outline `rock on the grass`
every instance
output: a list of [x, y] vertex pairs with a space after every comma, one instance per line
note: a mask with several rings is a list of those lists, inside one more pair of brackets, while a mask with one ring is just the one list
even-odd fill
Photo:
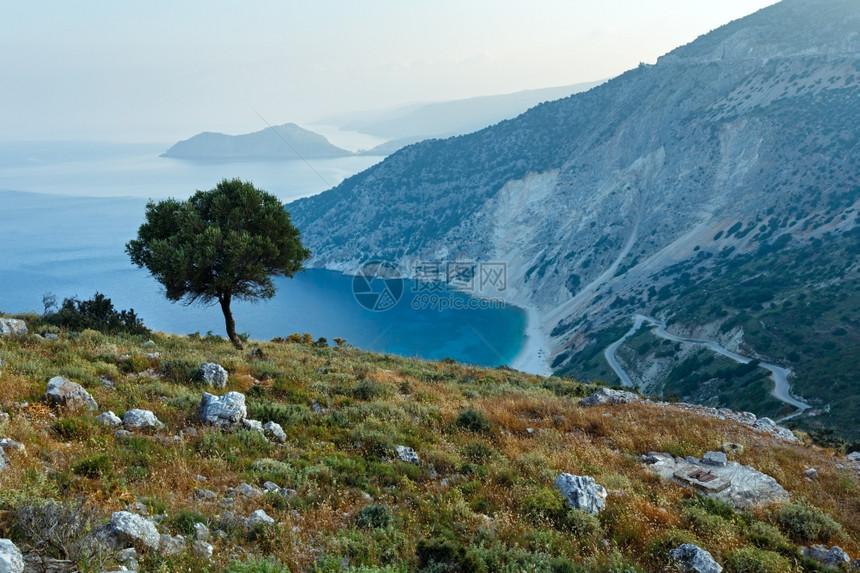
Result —
[[0, 337], [15, 336], [25, 336], [28, 332], [26, 322], [20, 319], [0, 318]]
[[583, 399], [578, 404], [582, 406], [591, 406], [607, 404], [625, 404], [642, 402], [642, 398], [636, 394], [627, 391], [615, 390], [604, 388], [593, 395]]
[[269, 516], [261, 509], [255, 511], [247, 518], [246, 522], [249, 526], [253, 526], [259, 523], [267, 525], [271, 525], [275, 523], [275, 520]]
[[851, 563], [851, 559], [849, 555], [838, 546], [834, 546], [829, 549], [824, 545], [814, 545], [803, 548], [803, 554], [808, 557], [826, 565], [838, 567], [842, 565]]
[[123, 421], [112, 411], [108, 411], [103, 413], [96, 417], [96, 420], [110, 427], [117, 427], [122, 425]]
[[212, 545], [205, 541], [201, 540], [196, 540], [193, 544], [192, 549], [195, 555], [200, 558], [208, 560], [212, 557], [214, 549]]
[[177, 555], [182, 552], [185, 548], [186, 543], [185, 538], [181, 535], [171, 536], [167, 534], [162, 534], [160, 537], [160, 554], [167, 556]]
[[418, 465], [421, 463], [414, 449], [406, 446], [400, 445], [396, 445], [396, 452], [399, 460], [403, 462]]
[[113, 547], [125, 547], [138, 543], [155, 550], [159, 549], [161, 538], [154, 524], [150, 521], [142, 517], [127, 511], [119, 511], [112, 514], [110, 521], [102, 531], [101, 536], [107, 544]]
[[277, 422], [269, 421], [263, 426], [264, 434], [267, 437], [277, 442], [282, 443], [287, 440], [287, 436], [282, 427]]
[[715, 561], [710, 553], [692, 544], [684, 544], [670, 551], [669, 555], [684, 573], [721, 573], [722, 567]]
[[210, 537], [210, 532], [208, 528], [204, 523], [198, 522], [193, 525], [195, 539], [199, 541], [207, 541]]
[[133, 409], [126, 412], [122, 419], [123, 426], [129, 431], [154, 428], [155, 429], [160, 429], [164, 427], [164, 423], [160, 422], [152, 411], [139, 409]]
[[242, 421], [247, 417], [247, 411], [244, 394], [236, 392], [230, 392], [220, 397], [204, 392], [198, 410], [198, 417], [201, 422], [223, 428], [234, 428], [240, 426]]
[[92, 396], [80, 385], [62, 377], [57, 376], [50, 379], [47, 385], [45, 398], [49, 404], [63, 407], [79, 409], [85, 409], [91, 411], [98, 411], [98, 405]]
[[0, 439], [0, 450], [5, 453], [6, 452], [14, 452], [20, 455], [26, 456], [26, 446], [23, 444], [9, 438]]
[[566, 473], [559, 475], [555, 482], [555, 488], [561, 492], [573, 508], [594, 514], [598, 513], [604, 509], [607, 492], [605, 488], [601, 485], [596, 483], [593, 478], [585, 476], [576, 476]]
[[24, 570], [24, 562], [22, 553], [12, 541], [8, 539], [0, 539], [0, 573], [22, 573]]
[[217, 388], [225, 388], [228, 378], [228, 372], [221, 365], [214, 363], [202, 363], [199, 369], [200, 378], [208, 385]]
[[246, 418], [242, 420], [242, 424], [243, 428], [250, 431], [254, 431], [264, 435], [264, 430], [262, 422], [255, 420]]

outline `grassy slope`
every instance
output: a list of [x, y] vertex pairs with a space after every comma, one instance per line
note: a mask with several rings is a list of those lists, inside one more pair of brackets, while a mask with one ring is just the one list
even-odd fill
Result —
[[[651, 405], [580, 408], [575, 402], [594, 388], [559, 379], [372, 354], [352, 349], [277, 342], [253, 343], [262, 355], [236, 351], [223, 339], [153, 335], [154, 349], [138, 337], [112, 337], [88, 330], [81, 334], [62, 333], [56, 342], [35, 339], [1, 340], [3, 410], [11, 414], [11, 422], [0, 425], [0, 435], [25, 443], [28, 456], [11, 455], [13, 468], [0, 473], [0, 537], [10, 537], [21, 546], [34, 544], [39, 534], [21, 529], [25, 510], [44, 506], [45, 500], [79, 500], [94, 509], [90, 527], [137, 499], [167, 517], [159, 527], [161, 533], [190, 534], [195, 519], [224, 530], [227, 537], [215, 539], [215, 559], [206, 565], [187, 552], [173, 558], [143, 553], [143, 570], [265, 571], [263, 566], [242, 569], [236, 564], [267, 555], [293, 570], [342, 570], [342, 566], [381, 565], [393, 570], [415, 569], [432, 550], [454, 570], [610, 571], [628, 566], [651, 571], [665, 568], [665, 551], [685, 539], [699, 543], [725, 564], [738, 559], [738, 549], [755, 545], [796, 558], [796, 547], [771, 527], [772, 510], [731, 516], [718, 507], [697, 502], [690, 491], [655, 478], [638, 460], [649, 450], [699, 456], [729, 440], [747, 446], [738, 460], [772, 475], [798, 499], [805, 499], [841, 523], [845, 535], [815, 540], [839, 544], [855, 556], [860, 552], [860, 499], [857, 476], [839, 468], [831, 451], [773, 440], [744, 427]], [[251, 432], [226, 433], [201, 427], [199, 436], [177, 435], [195, 422], [195, 412], [203, 387], [192, 379], [195, 366], [205, 361], [219, 362], [231, 372], [227, 389], [246, 393], [251, 418], [281, 422], [290, 439], [283, 447], [267, 443]], [[51, 411], [41, 404], [47, 378], [61, 374], [86, 386], [104, 410], [152, 409], [167, 428], [157, 433], [120, 439], [87, 416]], [[566, 513], [551, 485], [560, 472], [592, 476], [610, 490], [607, 507], [597, 521]], [[245, 482], [260, 486], [266, 479], [299, 492], [288, 499], [273, 495], [222, 505], [226, 488]], [[228, 511], [244, 516], [261, 507], [280, 525], [247, 531], [230, 520]], [[467, 408], [478, 412], [489, 421], [489, 431], [471, 431], [456, 422]], [[197, 474], [209, 477], [203, 486], [220, 493], [215, 503], [193, 500]], [[423, 462], [419, 467], [395, 461], [394, 445], [412, 446]], [[96, 566], [82, 549], [70, 551], [83, 570]], [[821, 479], [810, 483], [802, 474], [807, 467], [817, 467]], [[784, 564], [775, 553], [757, 555]], [[114, 380], [114, 388], [105, 387], [98, 377]], [[57, 547], [46, 551], [61, 558]]]

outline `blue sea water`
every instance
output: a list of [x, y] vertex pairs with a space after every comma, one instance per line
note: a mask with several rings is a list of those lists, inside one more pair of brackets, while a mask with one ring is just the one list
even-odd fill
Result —
[[[196, 164], [156, 157], [165, 146], [100, 144], [0, 144], [0, 311], [7, 313], [42, 312], [42, 295], [50, 291], [60, 300], [66, 297], [90, 298], [97, 290], [107, 295], [118, 309], [133, 308], [151, 329], [175, 333], [224, 333], [223, 317], [218, 307], [187, 306], [166, 301], [161, 286], [144, 271], [133, 266], [124, 251], [125, 243], [136, 236], [148, 198], [186, 197], [198, 189], [211, 189], [222, 177], [241, 177], [275, 193], [285, 201], [324, 190], [320, 176], [335, 183], [381, 159], [361, 157], [313, 162], [318, 174], [299, 161], [219, 164]], [[312, 268], [291, 278], [276, 279], [277, 293], [273, 299], [254, 304], [234, 302], [237, 330], [261, 341], [299, 331], [330, 339], [341, 337], [359, 348], [427, 359], [451, 358], [467, 363], [492, 366], [511, 363], [522, 348], [525, 339], [526, 315], [517, 308], [467, 308], [469, 299], [463, 294], [446, 292], [445, 296], [460, 303], [458, 309], [420, 308], [413, 284], [406, 280], [403, 298], [395, 307], [380, 313], [364, 309], [354, 298], [351, 276]]]

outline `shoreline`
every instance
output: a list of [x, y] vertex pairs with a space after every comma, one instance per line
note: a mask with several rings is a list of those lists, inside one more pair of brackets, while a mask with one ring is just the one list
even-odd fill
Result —
[[549, 344], [549, 337], [541, 330], [536, 312], [530, 307], [520, 307], [525, 311], [527, 316], [526, 339], [523, 348], [512, 362], [511, 367], [522, 372], [543, 376], [549, 376], [553, 374], [547, 360]]

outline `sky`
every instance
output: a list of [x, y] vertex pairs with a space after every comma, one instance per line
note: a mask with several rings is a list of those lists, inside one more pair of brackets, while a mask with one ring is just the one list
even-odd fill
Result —
[[776, 2], [772, 0], [533, 0], [436, 0], [427, 3], [410, 0], [204, 0], [125, 0], [121, 2], [86, 0], [30, 0], [5, 3], [0, 15], [0, 140], [67, 140], [170, 143], [206, 130], [235, 134], [260, 130], [271, 124], [294, 122], [304, 125], [334, 113], [387, 108], [409, 103], [439, 101], [573, 84], [613, 77], [643, 62], [654, 63], [659, 56], [719, 26]]

